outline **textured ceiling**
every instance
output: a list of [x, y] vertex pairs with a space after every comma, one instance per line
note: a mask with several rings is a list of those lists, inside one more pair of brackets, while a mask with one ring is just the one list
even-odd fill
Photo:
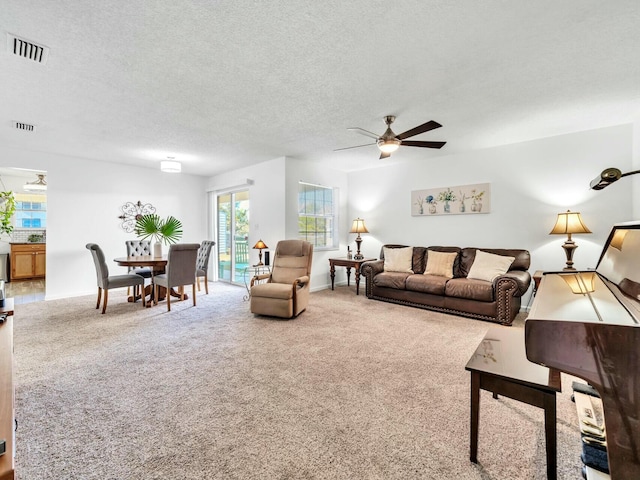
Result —
[[[441, 155], [629, 122], [640, 115], [640, 5], [637, 0], [545, 0], [529, 1], [461, 0], [337, 1], [157, 0], [151, 1], [1, 0], [0, 34], [11, 33], [51, 48], [47, 64], [42, 65], [10, 55], [6, 49], [0, 53], [0, 142], [6, 146], [155, 168], [169, 155], [182, 162], [184, 173], [211, 175], [282, 156], [314, 160], [346, 171], [416, 158], [434, 161]], [[356, 126], [381, 134], [384, 130], [383, 116], [396, 115], [396, 134], [432, 119], [444, 126], [413, 139], [448, 141], [442, 151], [403, 147], [388, 160], [379, 160], [376, 146], [333, 152], [338, 148], [369, 143], [369, 139], [345, 129]], [[36, 124], [35, 134], [11, 129], [11, 120]]]

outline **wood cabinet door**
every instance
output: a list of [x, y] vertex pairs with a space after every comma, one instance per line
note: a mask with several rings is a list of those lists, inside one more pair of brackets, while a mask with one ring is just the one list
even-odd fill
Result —
[[33, 262], [34, 254], [31, 252], [16, 252], [12, 255], [11, 272], [11, 278], [14, 279], [28, 278], [33, 277], [34, 273], [34, 260]]
[[39, 277], [45, 276], [46, 272], [46, 253], [42, 252], [36, 252], [34, 262], [34, 276]]

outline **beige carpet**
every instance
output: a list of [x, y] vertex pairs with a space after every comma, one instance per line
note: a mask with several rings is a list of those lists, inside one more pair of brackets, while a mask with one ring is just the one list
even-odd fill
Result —
[[[94, 310], [94, 296], [21, 305], [15, 315], [16, 403], [18, 420], [16, 465], [20, 480], [54, 479], [546, 479], [542, 410], [506, 399], [493, 400], [487, 391], [481, 396], [479, 465], [469, 463], [469, 373], [463, 368], [491, 323], [372, 301], [346, 287], [313, 293], [309, 309], [292, 322], [252, 316], [244, 299], [245, 289], [213, 283], [209, 295], [200, 295], [195, 309], [189, 301], [173, 304], [170, 314], [163, 305], [149, 309], [126, 303], [123, 292], [112, 292], [106, 316]], [[570, 377], [563, 376], [564, 391], [558, 398], [558, 466], [560, 479], [580, 479], [580, 442], [575, 408], [570, 399]], [[521, 317], [513, 328], [523, 328]]]

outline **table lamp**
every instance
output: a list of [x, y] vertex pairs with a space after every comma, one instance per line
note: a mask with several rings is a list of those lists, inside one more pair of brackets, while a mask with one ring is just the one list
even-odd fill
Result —
[[357, 252], [354, 256], [354, 260], [363, 260], [364, 258], [360, 251], [362, 240], [359, 233], [370, 233], [367, 229], [363, 219], [358, 218], [353, 221], [350, 233], [356, 233], [358, 234], [355, 240], [357, 245]]
[[258, 249], [259, 251], [259, 262], [254, 266], [262, 266], [264, 265], [262, 261], [262, 249], [266, 249], [268, 248], [266, 244], [260, 239], [253, 247], [253, 249]]
[[556, 223], [550, 234], [567, 234], [567, 239], [562, 246], [565, 250], [567, 262], [566, 263], [566, 267], [562, 270], [576, 270], [573, 266], [573, 253], [577, 246], [571, 237], [572, 234], [585, 233], [593, 233], [584, 225], [579, 212], [572, 212], [568, 209], [567, 212], [561, 213], [558, 214]]

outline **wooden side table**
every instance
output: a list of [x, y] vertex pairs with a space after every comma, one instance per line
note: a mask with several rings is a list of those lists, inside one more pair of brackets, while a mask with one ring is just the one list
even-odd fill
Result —
[[471, 374], [471, 399], [470, 460], [477, 464], [479, 415], [480, 389], [492, 392], [495, 399], [500, 395], [544, 409], [546, 447], [547, 479], [556, 479], [557, 455], [556, 420], [556, 393], [561, 391], [560, 372], [531, 362], [527, 360], [524, 336], [524, 331], [513, 327], [505, 328], [493, 328], [489, 329], [486, 335], [465, 367]]
[[347, 286], [350, 286], [350, 278], [351, 268], [354, 268], [355, 272], [356, 290], [356, 294], [359, 295], [360, 268], [363, 263], [377, 260], [374, 258], [367, 258], [359, 260], [351, 259], [345, 257], [341, 258], [329, 258], [330, 267], [331, 285], [331, 289], [334, 290], [335, 266], [342, 266], [347, 268]]
[[538, 271], [535, 271], [532, 277], [532, 278], [534, 282], [534, 286], [532, 296], [536, 296], [535, 295], [539, 287], [541, 280], [544, 275], [544, 271], [540, 270], [536, 270]]

